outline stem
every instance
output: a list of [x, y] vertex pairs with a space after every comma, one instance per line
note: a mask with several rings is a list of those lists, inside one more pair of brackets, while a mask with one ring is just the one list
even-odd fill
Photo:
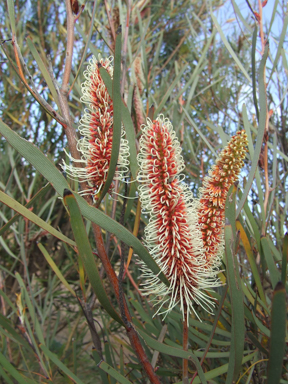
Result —
[[107, 0], [104, 0], [105, 8], [109, 24], [110, 27], [113, 40], [113, 46], [115, 45], [116, 37], [114, 26], [110, 16], [110, 13], [108, 7]]
[[[60, 108], [62, 113], [64, 117], [67, 122], [67, 126], [65, 131], [67, 138], [70, 152], [72, 157], [77, 160], [81, 158], [77, 147], [77, 138], [75, 129], [74, 129], [70, 115], [70, 112], [68, 104], [68, 97], [67, 93], [69, 80], [72, 66], [73, 47], [74, 41], [74, 17], [72, 11], [70, 0], [65, 0], [67, 16], [67, 38], [66, 59], [61, 90], [59, 92], [59, 96]], [[74, 165], [78, 167], [81, 165], [75, 161]]]
[[131, 7], [131, 0], [128, 0], [127, 5], [127, 13], [126, 26], [124, 36], [123, 53], [122, 51], [123, 63], [122, 72], [121, 91], [121, 96], [123, 97], [125, 85], [126, 70], [127, 62], [126, 56], [128, 40], [129, 24], [130, 15]]
[[[209, 340], [206, 345], [205, 350], [202, 357], [200, 361], [200, 363], [201, 367], [203, 363], [209, 350], [211, 344], [215, 333], [222, 309], [227, 294], [228, 288], [227, 284], [226, 287], [221, 299], [220, 303], [219, 301], [219, 306], [216, 314], [215, 317], [212, 330], [210, 334]], [[192, 384], [198, 372], [196, 370], [190, 382], [190, 384]]]
[[[188, 323], [187, 314], [185, 310], [184, 314], [183, 329], [183, 349], [184, 351], [188, 351], [188, 338], [189, 340], [188, 334], [189, 326], [188, 328]], [[183, 359], [183, 384], [188, 384], [188, 361], [187, 359]]]
[[262, 1], [260, 0], [258, 0], [259, 10], [259, 20], [260, 18], [259, 24], [260, 30], [261, 46], [262, 46], [261, 55], [263, 56], [265, 48], [265, 44], [263, 28], [262, 7]]
[[[129, 338], [132, 347], [152, 384], [161, 384], [151, 364], [148, 359], [146, 354], [143, 348], [137, 333], [132, 323], [132, 318], [128, 308], [127, 303], [124, 296], [122, 306], [123, 304], [123, 310], [125, 314], [125, 327], [127, 335]], [[101, 229], [97, 224], [92, 223], [92, 227], [94, 232], [99, 257], [101, 261], [106, 273], [109, 280], [115, 292], [118, 303], [120, 303], [120, 295], [118, 281], [116, 274], [106, 253], [105, 248], [104, 242], [102, 236]]]
[[66, 55], [66, 59], [63, 77], [62, 87], [62, 91], [66, 93], [67, 92], [67, 88], [69, 81], [72, 65], [73, 48], [74, 42], [74, 17], [72, 11], [70, 0], [65, 0], [67, 16], [67, 40]]

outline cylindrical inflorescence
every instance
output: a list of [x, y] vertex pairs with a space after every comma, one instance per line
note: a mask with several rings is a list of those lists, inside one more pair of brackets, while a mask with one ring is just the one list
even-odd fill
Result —
[[225, 203], [228, 191], [232, 184], [237, 180], [244, 163], [243, 161], [245, 157], [247, 149], [247, 136], [244, 129], [232, 137], [227, 146], [223, 149], [209, 172], [209, 175], [204, 178], [203, 185], [199, 190], [199, 205], [198, 210], [199, 222], [201, 230], [204, 249], [203, 250], [205, 256], [207, 268], [216, 267], [220, 264], [224, 248], [224, 240], [223, 233], [225, 217]]
[[[83, 116], [80, 121], [79, 132], [82, 137], [78, 142], [78, 149], [81, 154], [81, 160], [75, 160], [69, 155], [70, 160], [74, 162], [79, 162], [83, 164], [83, 168], [76, 167], [73, 165], [64, 165], [65, 170], [70, 177], [74, 179], [79, 179], [80, 182], [87, 181], [90, 188], [85, 191], [81, 191], [81, 194], [92, 194], [94, 201], [96, 201], [107, 178], [110, 163], [112, 146], [113, 132], [113, 102], [101, 77], [99, 69], [101, 67], [105, 68], [112, 79], [113, 73], [112, 58], [106, 59], [99, 58], [99, 61], [93, 56], [87, 68], [84, 73], [86, 80], [82, 85], [82, 94], [81, 101], [87, 105]], [[125, 133], [123, 128], [122, 131], [117, 169], [115, 175], [115, 179], [121, 179], [128, 170], [129, 164], [129, 151], [128, 142], [123, 137]]]
[[161, 311], [162, 306], [166, 307], [161, 313], [167, 313], [179, 303], [183, 314], [186, 314], [188, 320], [190, 312], [194, 311], [193, 303], [199, 304], [209, 311], [212, 304], [210, 298], [201, 290], [219, 285], [218, 281], [215, 277], [215, 272], [205, 269], [205, 259], [203, 253], [203, 244], [197, 216], [198, 202], [194, 200], [191, 191], [181, 181], [181, 172], [185, 168], [178, 139], [169, 120], [159, 116], [155, 121], [147, 120], [147, 126], [142, 127], [142, 135], [140, 141], [140, 151], [138, 155], [139, 171], [138, 175], [139, 191], [142, 206], [150, 216], [149, 223], [145, 229], [145, 244], [161, 270], [170, 282], [169, 288], [164, 284], [160, 282], [159, 278], [143, 266], [142, 267], [145, 276], [144, 293], [153, 294], [159, 298], [155, 301], [161, 305], [157, 312]]

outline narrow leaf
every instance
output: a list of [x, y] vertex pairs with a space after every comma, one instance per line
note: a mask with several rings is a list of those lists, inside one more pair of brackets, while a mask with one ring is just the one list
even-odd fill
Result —
[[118, 372], [108, 364], [104, 361], [102, 360], [98, 365], [101, 369], [112, 377], [116, 379], [118, 383], [125, 384], [132, 384], [131, 382]]
[[162, 353], [165, 354], [172, 356], [178, 357], [183, 359], [187, 359], [193, 362], [196, 367], [199, 376], [201, 381], [200, 382], [204, 384], [207, 384], [202, 367], [201, 366], [197, 357], [191, 352], [184, 351], [183, 349], [172, 347], [166, 344], [160, 342], [147, 335], [143, 330], [137, 327], [138, 332], [143, 338], [149, 347]]
[[39, 243], [38, 246], [38, 247], [42, 253], [51, 268], [62, 283], [70, 292], [75, 298], [76, 296], [76, 294], [62, 274], [57, 266], [47, 251], [43, 245]]
[[236, 221], [236, 227], [239, 232], [240, 230], [240, 237], [248, 259], [251, 269], [252, 274], [256, 284], [259, 295], [261, 299], [264, 303], [266, 303], [266, 299], [261, 282], [260, 276], [257, 267], [254, 255], [252, 249], [251, 245], [244, 229], [239, 221]]
[[50, 74], [46, 67], [35, 46], [30, 38], [28, 36], [27, 41], [27, 43], [32, 54], [37, 63], [42, 74], [46, 82], [48, 87], [52, 94], [54, 101], [57, 105], [60, 111], [60, 107], [59, 98], [52, 79]]
[[[33, 197], [25, 206], [27, 209], [33, 206], [38, 199], [47, 194], [48, 190], [51, 188], [50, 184], [47, 184], [37, 192]], [[8, 230], [11, 225], [19, 218], [20, 214], [16, 214], [4, 225], [1, 227], [0, 232], [0, 236], [7, 230]]]
[[275, 288], [277, 284], [280, 280], [280, 274], [276, 267], [275, 263], [268, 241], [266, 237], [262, 237], [261, 240], [261, 248], [265, 258], [269, 271], [273, 289]]
[[84, 384], [84, 382], [80, 379], [72, 372], [67, 368], [67, 366], [62, 363], [55, 354], [50, 351], [45, 345], [42, 344], [39, 346], [46, 356], [48, 358], [53, 361], [53, 363], [57, 365], [59, 369], [63, 371], [74, 383], [79, 384]]
[[34, 381], [23, 376], [17, 370], [5, 357], [0, 351], [0, 365], [15, 379], [16, 379], [19, 384], [34, 384]]
[[252, 44], [251, 58], [252, 68], [252, 76], [253, 96], [253, 100], [256, 113], [256, 115], [258, 123], [259, 123], [259, 113], [257, 97], [257, 92], [256, 79], [257, 75], [256, 70], [256, 53], [257, 33], [257, 25], [256, 25], [253, 33]]
[[7, 0], [7, 5], [9, 17], [12, 33], [13, 38], [17, 37], [16, 36], [16, 30], [15, 19], [14, 2], [13, 0]]
[[278, 43], [277, 52], [274, 60], [272, 70], [271, 68], [270, 76], [268, 82], [269, 83], [272, 78], [274, 71], [278, 64], [279, 63], [279, 59], [281, 55], [282, 47], [283, 49], [283, 44], [287, 35], [286, 33], [288, 24], [288, 16], [287, 14], [284, 20], [283, 25], [281, 28], [282, 29], [280, 37], [278, 41]]
[[95, 258], [92, 251], [81, 214], [79, 207], [73, 195], [69, 190], [65, 190], [63, 198], [66, 206], [68, 207], [71, 219], [71, 224], [73, 232], [77, 245], [79, 253], [84, 265], [87, 274], [90, 282], [95, 293], [98, 299], [101, 304], [110, 315], [115, 320], [122, 325], [124, 325], [120, 317], [112, 306], [104, 288], [95, 262]]
[[[82, 197], [75, 193], [74, 195], [81, 210], [82, 215], [91, 221], [113, 234], [134, 250], [147, 266], [155, 275], [159, 275], [160, 280], [169, 286], [169, 282], [163, 273], [160, 273], [160, 269], [143, 244], [124, 227], [96, 208], [89, 205]], [[12, 146], [48, 180], [61, 197], [65, 188], [69, 189], [68, 182], [51, 161], [33, 144], [20, 137], [17, 133], [12, 130], [0, 119], [0, 132]]]
[[287, 277], [286, 273], [287, 269], [288, 253], [288, 233], [286, 233], [284, 237], [283, 245], [282, 262], [282, 267], [281, 280], [285, 287]]
[[28, 209], [9, 196], [4, 193], [5, 192], [0, 191], [0, 201], [14, 210], [29, 220], [45, 230], [54, 236], [72, 246], [76, 245], [74, 241], [71, 240], [60, 232], [55, 229]]
[[109, 168], [106, 181], [101, 192], [101, 196], [99, 197], [98, 204], [99, 204], [106, 194], [111, 186], [116, 169], [118, 160], [120, 146], [121, 136], [121, 105], [122, 103], [120, 86], [121, 76], [121, 43], [122, 35], [121, 31], [117, 35], [116, 39], [115, 48], [114, 62], [113, 83], [112, 91], [113, 95], [113, 134], [111, 155]]
[[235, 253], [236, 232], [235, 219], [235, 207], [236, 189], [233, 185], [229, 191], [227, 196], [225, 208], [225, 214], [230, 224], [225, 226], [225, 256], [229, 289], [230, 289], [230, 293], [232, 310], [232, 325], [231, 352], [228, 371], [226, 380], [226, 384], [231, 383], [236, 379], [240, 371], [244, 348], [245, 327], [244, 320], [244, 315], [243, 294], [241, 286], [241, 280], [240, 278], [237, 257]]
[[260, 154], [264, 135], [266, 126], [266, 97], [265, 74], [265, 70], [266, 62], [268, 55], [268, 45], [267, 45], [259, 67], [259, 93], [260, 115], [258, 129], [255, 148], [251, 166], [248, 179], [242, 196], [240, 201], [238, 207], [236, 214], [237, 218], [242, 208], [250, 190], [258, 164]]
[[[137, 153], [135, 144], [136, 138], [133, 124], [131, 116], [128, 108], [124, 102], [121, 97], [121, 115], [125, 129], [126, 133], [126, 137], [128, 141], [129, 145], [130, 159], [130, 167], [133, 179], [136, 180], [137, 170], [138, 170], [137, 159]], [[113, 98], [112, 89], [112, 81], [109, 75], [106, 70], [102, 66], [99, 70], [108, 92], [111, 98]]]
[[251, 83], [251, 79], [246, 70], [245, 69], [237, 56], [226, 38], [217, 20], [217, 19], [213, 13], [211, 13], [211, 16], [215, 26], [219, 33], [224, 44], [234, 60], [239, 68], [242, 72], [249, 82], [250, 83]]
[[278, 384], [281, 378], [283, 362], [285, 352], [286, 322], [286, 291], [284, 286], [282, 282], [279, 282], [276, 286], [274, 290], [272, 302], [271, 328], [270, 349], [268, 367], [267, 384]]

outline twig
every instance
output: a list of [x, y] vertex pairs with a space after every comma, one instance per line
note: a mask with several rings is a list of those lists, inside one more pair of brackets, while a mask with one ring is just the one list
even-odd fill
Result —
[[[188, 351], [188, 344], [189, 336], [188, 338], [189, 332], [189, 331], [187, 315], [186, 311], [184, 312], [183, 329], [183, 349], [184, 351]], [[183, 384], [188, 384], [188, 359], [183, 359]]]
[[114, 45], [116, 40], [116, 36], [114, 26], [111, 19], [110, 14], [108, 7], [107, 0], [104, 0], [105, 7], [108, 20], [111, 31], [111, 32], [113, 39], [113, 45]]
[[[133, 326], [131, 317], [125, 298], [123, 304], [126, 318], [129, 326], [125, 326], [126, 331], [130, 341], [131, 345], [150, 380], [154, 384], [161, 384], [160, 381], [155, 373], [151, 364], [149, 361], [140, 341], [137, 333]], [[106, 273], [109, 280], [115, 292], [118, 304], [120, 300], [120, 295], [119, 291], [118, 280], [114, 270], [106, 253], [101, 231], [101, 229], [97, 224], [92, 223], [92, 227], [94, 232], [97, 246], [98, 254]]]
[[129, 24], [131, 9], [131, 0], [128, 0], [127, 3], [127, 11], [126, 26], [125, 30], [123, 47], [122, 56], [123, 63], [122, 72], [121, 91], [121, 95], [123, 98], [125, 83], [126, 72], [127, 62], [126, 56], [128, 40]]
[[[203, 363], [208, 352], [214, 336], [218, 323], [222, 309], [227, 293], [228, 289], [228, 285], [227, 284], [223, 295], [220, 302], [219, 301], [219, 306], [216, 314], [215, 317], [212, 329], [209, 340], [206, 345], [205, 350], [202, 357], [200, 361], [200, 363], [201, 367]], [[193, 384], [193, 382], [196, 376], [197, 376], [197, 372], [196, 370], [190, 382], [190, 384]]]
[[[11, 65], [25, 86], [28, 90], [33, 96], [36, 100], [45, 110], [48, 114], [58, 122], [65, 128], [67, 124], [66, 120], [53, 109], [43, 98], [38, 92], [34, 83], [31, 75], [24, 60], [19, 47], [15, 38], [12, 43], [14, 49], [14, 53], [16, 61], [17, 69], [8, 54], [4, 45], [2, 41], [1, 45], [4, 52]], [[28, 84], [24, 75], [21, 64], [22, 64], [25, 72], [32, 84], [32, 89]]]
[[86, 318], [90, 332], [93, 342], [95, 348], [99, 355], [102, 360], [103, 358], [101, 342], [100, 338], [96, 330], [95, 326], [92, 312], [90, 304], [86, 302], [84, 305], [79, 297], [77, 297], [79, 303]]
[[[261, 55], [263, 56], [265, 49], [265, 42], [263, 28], [263, 21], [262, 4], [262, 0], [258, 0], [259, 10], [259, 22], [260, 32], [261, 44], [262, 48], [261, 51]], [[265, 74], [265, 71], [264, 72]]]
[[67, 16], [67, 36], [66, 57], [65, 66], [64, 70], [62, 86], [62, 90], [63, 94], [67, 93], [69, 80], [71, 72], [72, 64], [73, 49], [74, 39], [74, 17], [72, 11], [70, 0], [65, 0]]

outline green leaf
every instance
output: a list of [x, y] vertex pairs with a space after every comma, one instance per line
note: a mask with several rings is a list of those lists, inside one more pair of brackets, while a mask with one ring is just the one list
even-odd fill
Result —
[[2, 331], [6, 330], [6, 336], [10, 338], [15, 342], [31, 351], [31, 348], [27, 341], [16, 332], [15, 330], [7, 320], [1, 313], [0, 315], [0, 325], [3, 327], [0, 327], [1, 332], [0, 333], [4, 334], [4, 332]]
[[14, 383], [8, 376], [2, 368], [0, 365], [0, 377], [2, 376], [5, 381], [3, 381], [7, 384], [14, 384]]
[[73, 246], [76, 245], [74, 241], [71, 240], [67, 237], [55, 229], [28, 209], [9, 196], [4, 193], [5, 192], [0, 191], [0, 201], [14, 210], [29, 220], [45, 230], [54, 236], [63, 241]]
[[[136, 143], [136, 139], [133, 122], [128, 108], [124, 102], [121, 97], [121, 115], [125, 129], [126, 133], [126, 137], [128, 141], [129, 145], [130, 158], [130, 167], [133, 179], [136, 180], [137, 172], [138, 168], [137, 159]], [[105, 69], [102, 66], [99, 70], [108, 92], [111, 98], [113, 98], [112, 89], [112, 81], [109, 75]]]
[[284, 237], [283, 245], [282, 262], [282, 267], [281, 280], [285, 287], [287, 276], [286, 274], [287, 272], [288, 251], [288, 233], [286, 233]]
[[31, 39], [28, 36], [27, 41], [27, 43], [32, 54], [35, 59], [44, 78], [50, 91], [51, 91], [53, 98], [58, 107], [60, 111], [60, 107], [59, 98], [52, 79], [51, 80], [51, 76], [44, 63], [38, 52]]
[[279, 63], [279, 59], [281, 55], [282, 47], [283, 49], [283, 44], [287, 35], [286, 33], [288, 24], [288, 16], [287, 14], [283, 22], [283, 26], [281, 26], [281, 34], [279, 39], [278, 42], [277, 52], [274, 60], [272, 70], [271, 68], [270, 76], [268, 82], [268, 84], [271, 80], [275, 69]]
[[269, 271], [273, 289], [275, 288], [277, 284], [280, 280], [280, 274], [276, 267], [274, 259], [271, 250], [269, 246], [269, 243], [266, 237], [262, 237], [261, 240], [261, 247], [262, 251], [264, 254], [265, 258]]
[[39, 346], [46, 356], [48, 358], [53, 361], [53, 363], [57, 365], [59, 369], [63, 371], [71, 380], [77, 384], [85, 384], [82, 380], [78, 378], [75, 374], [68, 369], [67, 366], [62, 363], [55, 354], [50, 351], [45, 345], [41, 344]]
[[12, 302], [3, 290], [0, 289], [0, 296], [2, 296], [6, 303], [10, 306], [13, 311], [14, 312], [15, 312], [16, 314], [17, 310], [13, 303]]
[[[212, 383], [212, 379], [219, 377], [227, 372], [229, 364], [225, 364], [209, 371], [204, 374], [206, 380], [211, 380]], [[256, 354], [258, 352], [254, 352], [242, 358], [242, 365], [249, 361], [251, 361]], [[200, 384], [201, 382], [199, 378], [200, 377], [196, 377], [194, 381], [193, 379], [193, 384]], [[183, 381], [175, 383], [176, 384], [183, 384]]]
[[217, 154], [215, 150], [205, 136], [201, 130], [202, 129], [199, 129], [197, 125], [194, 121], [190, 116], [185, 107], [183, 107], [183, 110], [186, 115], [188, 121], [193, 127], [202, 139], [205, 144], [208, 147], [215, 157], [217, 157]]
[[10, 362], [6, 359], [4, 355], [0, 352], [0, 365], [15, 379], [16, 379], [19, 384], [35, 384], [35, 382], [34, 381], [23, 376], [18, 372]]
[[86, 231], [79, 207], [74, 196], [70, 191], [66, 189], [63, 197], [65, 205], [68, 207], [70, 215], [71, 220], [71, 224], [73, 232], [81, 259], [83, 263], [90, 282], [95, 293], [99, 301], [104, 308], [110, 315], [114, 319], [123, 326], [123, 321], [117, 313], [111, 303], [107, 295], [102, 283], [95, 260], [95, 256], [93, 254]]
[[39, 243], [38, 246], [38, 247], [42, 253], [51, 268], [62, 283], [70, 292], [75, 298], [76, 296], [76, 294], [62, 274], [57, 266], [47, 251], [43, 245]]
[[226, 380], [226, 384], [231, 383], [236, 379], [240, 371], [244, 348], [245, 327], [244, 320], [244, 315], [243, 294], [241, 286], [241, 280], [240, 278], [237, 257], [235, 253], [236, 236], [235, 215], [235, 209], [236, 189], [233, 185], [229, 190], [226, 201], [225, 208], [225, 215], [230, 224], [225, 226], [225, 255], [228, 283], [230, 292], [232, 311], [232, 328], [231, 332], [232, 334], [229, 366]]
[[232, 0], [233, 7], [234, 11], [237, 16], [241, 21], [245, 27], [245, 29], [249, 31], [250, 33], [252, 32], [251, 25], [247, 22], [242, 14], [241, 10], [238, 7], [237, 2], [236, 4], [235, 0]]
[[136, 139], [133, 122], [128, 108], [124, 103], [124, 101], [122, 101], [122, 118], [126, 133], [126, 137], [128, 141], [129, 145], [129, 149], [130, 157], [129, 156], [131, 173], [134, 180], [136, 180], [138, 168], [137, 157], [136, 144], [135, 146], [136, 140]]
[[217, 20], [217, 19], [213, 13], [211, 13], [211, 16], [214, 24], [219, 33], [224, 44], [234, 60], [239, 68], [242, 72], [249, 82], [250, 83], [251, 83], [251, 79], [246, 70], [245, 69], [237, 56], [226, 38]]
[[[101, 378], [102, 382], [102, 384], [110, 384], [109, 380], [108, 379], [107, 375], [103, 370], [99, 369], [99, 370], [97, 369]], [[98, 353], [94, 347], [92, 350], [92, 355], [97, 365], [101, 362], [101, 359]]]
[[266, 299], [261, 282], [260, 276], [257, 267], [254, 255], [252, 249], [252, 248], [247, 235], [243, 227], [239, 221], [236, 222], [236, 227], [239, 232], [240, 230], [240, 237], [248, 259], [253, 277], [255, 281], [258, 291], [260, 297], [263, 302], [266, 303]]
[[137, 327], [138, 332], [143, 338], [149, 347], [162, 353], [165, 354], [177, 357], [184, 359], [187, 359], [193, 362], [197, 370], [199, 376], [201, 380], [201, 383], [206, 384], [207, 384], [202, 367], [201, 366], [197, 357], [191, 352], [184, 351], [183, 349], [172, 347], [166, 344], [158, 342], [158, 341], [149, 336], [141, 329]]
[[160, 112], [163, 108], [166, 102], [170, 96], [175, 86], [178, 82], [185, 71], [189, 65], [189, 63], [185, 64], [187, 65], [184, 65], [175, 78], [170, 86], [167, 90], [160, 103], [155, 111], [155, 112], [154, 116], [157, 117]]
[[13, 0], [7, 0], [7, 5], [9, 17], [12, 33], [13, 38], [16, 38], [16, 30], [15, 19], [14, 2]]
[[117, 381], [118, 382], [122, 384], [132, 384], [132, 383], [118, 372], [108, 364], [104, 361], [102, 360], [98, 365], [101, 369], [112, 377], [116, 379]]
[[[159, 276], [160, 280], [169, 286], [169, 282], [165, 276], [160, 270], [158, 266], [147, 250], [139, 240], [130, 232], [124, 227], [96, 208], [89, 205], [82, 197], [75, 193], [74, 195], [80, 208], [82, 215], [102, 228], [113, 234], [134, 250], [147, 266], [154, 274]], [[0, 132], [13, 147], [47, 179], [60, 196], [62, 196], [64, 188], [69, 189], [68, 182], [55, 166], [35, 145], [21, 138], [17, 133], [13, 131], [0, 119]]]
[[[85, 35], [85, 46], [81, 59], [79, 66], [72, 85], [71, 84], [71, 89], [72, 89], [79, 75], [86, 57], [88, 47], [91, 41], [91, 37], [92, 35], [95, 17], [95, 15], [97, 7], [97, 2], [94, 2], [93, 9], [92, 13], [91, 18], [88, 36], [86, 37]], [[79, 27], [77, 23], [76, 25]]]
[[254, 105], [256, 112], [257, 120], [259, 124], [259, 111], [258, 106], [257, 97], [256, 74], [256, 54], [257, 34], [258, 30], [256, 24], [254, 31], [253, 30], [252, 47], [251, 55], [252, 69], [252, 77], [253, 95], [253, 99]]
[[267, 384], [278, 384], [281, 378], [283, 362], [285, 352], [286, 322], [286, 291], [284, 286], [282, 282], [279, 282], [276, 286], [274, 290], [272, 302], [271, 327], [271, 331], [270, 346], [268, 366]]
[[169, 282], [165, 276], [160, 270], [158, 266], [147, 250], [139, 240], [130, 232], [123, 226], [121, 225], [101, 211], [100, 210], [89, 205], [83, 198], [76, 194], [74, 195], [81, 210], [82, 215], [91, 221], [95, 223], [109, 232], [115, 234], [116, 237], [121, 240], [130, 247], [132, 247], [134, 251], [151, 270], [155, 275], [158, 275], [160, 280], [169, 286]]
[[[44, 195], [46, 195], [48, 191], [51, 187], [50, 184], [46, 184], [46, 186], [45, 186], [38, 191], [28, 203], [23, 207], [28, 208], [29, 208], [33, 206], [36, 201]], [[7, 230], [8, 230], [11, 225], [21, 216], [20, 214], [16, 214], [4, 225], [1, 227], [0, 232], [0, 236]]]
[[242, 196], [240, 201], [238, 207], [236, 214], [237, 218], [245, 202], [251, 187], [258, 164], [258, 162], [262, 146], [262, 143], [265, 131], [266, 125], [266, 112], [267, 114], [266, 105], [266, 89], [264, 75], [265, 77], [265, 70], [266, 62], [268, 54], [268, 45], [267, 45], [260, 64], [259, 71], [259, 93], [260, 115], [258, 129], [257, 133], [256, 142], [254, 153], [248, 179]]
[[98, 202], [97, 201], [98, 206], [108, 191], [112, 183], [116, 169], [119, 155], [120, 144], [121, 138], [121, 107], [122, 103], [121, 94], [121, 54], [121, 46], [122, 32], [117, 34], [115, 46], [114, 64], [113, 81], [112, 91], [113, 97], [113, 134], [111, 154], [109, 168], [106, 181], [101, 192]]

